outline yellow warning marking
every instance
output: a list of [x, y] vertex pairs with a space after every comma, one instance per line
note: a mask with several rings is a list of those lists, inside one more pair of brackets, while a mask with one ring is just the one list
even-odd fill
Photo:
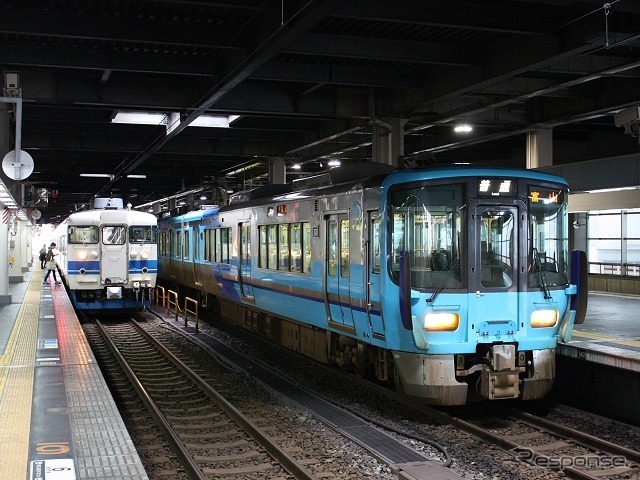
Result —
[[640, 341], [636, 340], [628, 339], [622, 339], [618, 337], [607, 335], [598, 334], [589, 332], [579, 331], [574, 330], [573, 335], [575, 337], [579, 337], [586, 338], [594, 340], [599, 340], [606, 341], [612, 343], [640, 348]]
[[5, 352], [0, 359], [0, 429], [0, 480], [14, 480], [18, 478], [24, 478], [28, 463], [29, 441], [34, 374], [40, 299], [40, 285], [39, 276], [33, 275], [20, 309]]

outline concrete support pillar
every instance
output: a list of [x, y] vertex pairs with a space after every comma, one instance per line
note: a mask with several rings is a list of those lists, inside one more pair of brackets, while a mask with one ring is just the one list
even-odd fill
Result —
[[404, 156], [404, 126], [408, 120], [399, 118], [390, 118], [383, 122], [379, 121], [373, 123], [372, 144], [372, 162], [383, 163], [398, 167], [399, 159]]
[[282, 158], [277, 157], [270, 159], [269, 164], [269, 184], [286, 184], [286, 161]]
[[551, 166], [553, 165], [553, 138], [552, 129], [538, 129], [527, 134], [526, 143], [526, 168], [529, 169]]
[[[3, 222], [0, 218], [0, 305], [7, 305], [11, 303], [12, 297], [8, 289], [9, 280], [8, 261], [8, 224]], [[0, 216], [4, 207], [4, 205], [0, 209]]]

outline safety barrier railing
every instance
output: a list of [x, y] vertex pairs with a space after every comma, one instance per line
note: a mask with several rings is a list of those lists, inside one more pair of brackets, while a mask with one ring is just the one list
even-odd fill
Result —
[[179, 303], [179, 296], [177, 292], [170, 290], [166, 290], [164, 287], [156, 286], [155, 291], [155, 300], [156, 304], [165, 309], [170, 313], [175, 311], [175, 321], [178, 321], [180, 313], [184, 313], [185, 328], [188, 326], [188, 317], [190, 313], [194, 316], [195, 328], [195, 333], [199, 333], [199, 305], [197, 300], [185, 296], [184, 303], [184, 308], [181, 310]]
[[164, 287], [160, 286], [156, 286], [154, 290], [155, 290], [154, 297], [155, 304], [163, 308], [166, 308], [166, 291]]

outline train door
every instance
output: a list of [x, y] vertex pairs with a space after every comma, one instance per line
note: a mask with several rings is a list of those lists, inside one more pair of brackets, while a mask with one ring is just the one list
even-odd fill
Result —
[[[480, 253], [475, 258], [472, 272], [475, 285], [471, 285], [476, 293], [475, 298], [476, 328], [484, 334], [496, 334], [519, 329], [516, 321], [509, 320], [517, 318], [518, 308], [518, 276], [519, 266], [518, 255], [520, 236], [518, 208], [515, 206], [477, 204], [473, 210], [473, 218], [476, 235], [474, 236], [476, 244], [472, 250]], [[511, 295], [491, 295], [492, 292], [515, 292]]]
[[366, 244], [365, 260], [366, 264], [366, 307], [369, 324], [373, 335], [384, 336], [384, 322], [382, 318], [382, 314], [380, 294], [381, 251], [380, 224], [380, 215], [378, 211], [373, 211], [368, 213], [368, 236]]
[[349, 218], [347, 214], [328, 215], [325, 219], [326, 242], [325, 289], [325, 305], [329, 320], [341, 324], [353, 327], [354, 323], [351, 310], [350, 289], [349, 237]]
[[250, 222], [244, 222], [239, 224], [239, 251], [238, 266], [241, 294], [246, 299], [253, 299], [253, 292], [251, 274], [251, 231]]
[[102, 284], [122, 284], [127, 282], [128, 278], [128, 257], [126, 236], [127, 228], [125, 225], [103, 225], [101, 233], [102, 237], [101, 257], [102, 261], [100, 267], [100, 279]]

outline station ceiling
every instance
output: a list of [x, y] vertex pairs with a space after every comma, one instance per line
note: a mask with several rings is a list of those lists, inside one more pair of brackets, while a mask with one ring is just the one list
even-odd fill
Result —
[[[277, 157], [287, 165], [287, 180], [326, 170], [331, 159], [347, 163], [372, 161], [372, 138], [397, 125], [403, 126], [405, 161], [409, 164], [463, 162], [501, 166], [526, 167], [526, 133], [539, 129], [552, 129], [554, 165], [638, 154], [638, 139], [615, 124], [614, 114], [640, 103], [640, 1], [510, 0], [307, 0], [229, 0], [225, 2], [201, 0], [102, 0], [87, 2], [72, 0], [8, 0], [0, 2], [0, 67], [4, 74], [18, 74], [19, 90], [3, 90], [4, 97], [22, 96], [21, 143], [35, 161], [32, 175], [11, 185], [48, 190], [48, 202], [38, 223], [55, 223], [96, 196], [119, 196], [136, 206], [208, 184], [235, 191], [267, 183], [269, 161]], [[167, 117], [154, 125], [112, 123], [118, 111], [161, 113]], [[228, 126], [200, 127], [190, 125], [204, 114], [232, 120]], [[468, 134], [454, 133], [453, 127], [463, 121], [475, 128]], [[3, 103], [0, 111], [15, 121], [14, 104]], [[5, 152], [13, 147], [15, 124], [11, 129]], [[86, 177], [79, 174], [102, 174], [106, 177]]]

